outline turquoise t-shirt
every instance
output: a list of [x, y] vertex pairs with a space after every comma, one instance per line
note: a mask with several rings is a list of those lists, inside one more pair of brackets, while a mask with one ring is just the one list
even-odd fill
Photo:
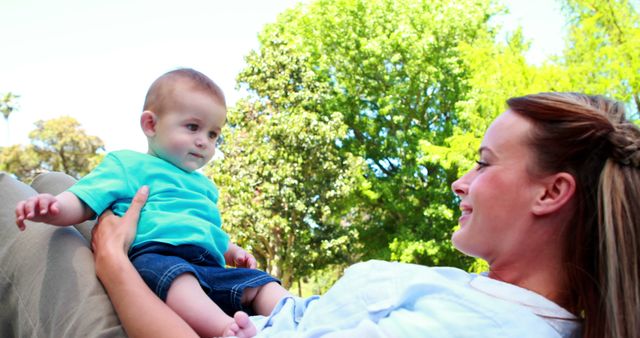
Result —
[[131, 247], [148, 242], [160, 242], [174, 245], [189, 244], [200, 246], [211, 252], [221, 266], [225, 266], [224, 254], [228, 247], [229, 237], [221, 228], [221, 216], [217, 206], [219, 194], [213, 182], [198, 172], [187, 172], [160, 158], [147, 154], [124, 150], [109, 153], [95, 169], [68, 190], [73, 193], [93, 210], [98, 215], [108, 208], [121, 217], [127, 210], [136, 191], [143, 185], [149, 186], [149, 196], [147, 202], [141, 212], [136, 236]]

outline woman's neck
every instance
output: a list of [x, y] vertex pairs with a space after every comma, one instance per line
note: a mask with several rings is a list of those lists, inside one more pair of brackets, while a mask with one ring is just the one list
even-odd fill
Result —
[[516, 257], [495, 260], [490, 263], [489, 277], [521, 287], [537, 293], [567, 309], [571, 303], [569, 297], [570, 297], [566, 271], [562, 261], [563, 253], [555, 249], [558, 247], [551, 244], [539, 250], [530, 250], [526, 253], [521, 253]]

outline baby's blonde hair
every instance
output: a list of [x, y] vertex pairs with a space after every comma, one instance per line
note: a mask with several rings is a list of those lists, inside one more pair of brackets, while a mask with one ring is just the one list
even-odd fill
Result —
[[167, 72], [154, 81], [147, 92], [143, 107], [143, 111], [152, 111], [157, 114], [163, 114], [168, 101], [172, 99], [172, 91], [175, 86], [182, 81], [187, 81], [196, 90], [209, 94], [219, 103], [226, 107], [225, 97], [221, 89], [207, 76], [200, 72], [190, 68], [181, 68]]

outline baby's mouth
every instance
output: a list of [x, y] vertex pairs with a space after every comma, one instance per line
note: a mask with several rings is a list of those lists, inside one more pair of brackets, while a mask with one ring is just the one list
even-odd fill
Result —
[[204, 158], [204, 156], [199, 154], [190, 152], [189, 155], [199, 158], [202, 158], [200, 159]]

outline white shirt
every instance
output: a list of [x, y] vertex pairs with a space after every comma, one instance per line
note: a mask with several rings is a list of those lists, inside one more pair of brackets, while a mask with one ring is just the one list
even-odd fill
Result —
[[345, 271], [345, 275], [322, 297], [315, 296], [305, 299], [290, 297], [281, 301], [269, 317], [251, 317], [260, 332], [257, 337], [468, 337], [577, 337], [580, 333], [580, 324], [576, 317], [561, 307], [540, 295], [520, 287], [454, 268], [432, 268], [418, 265], [378, 261], [371, 261], [351, 266]]

